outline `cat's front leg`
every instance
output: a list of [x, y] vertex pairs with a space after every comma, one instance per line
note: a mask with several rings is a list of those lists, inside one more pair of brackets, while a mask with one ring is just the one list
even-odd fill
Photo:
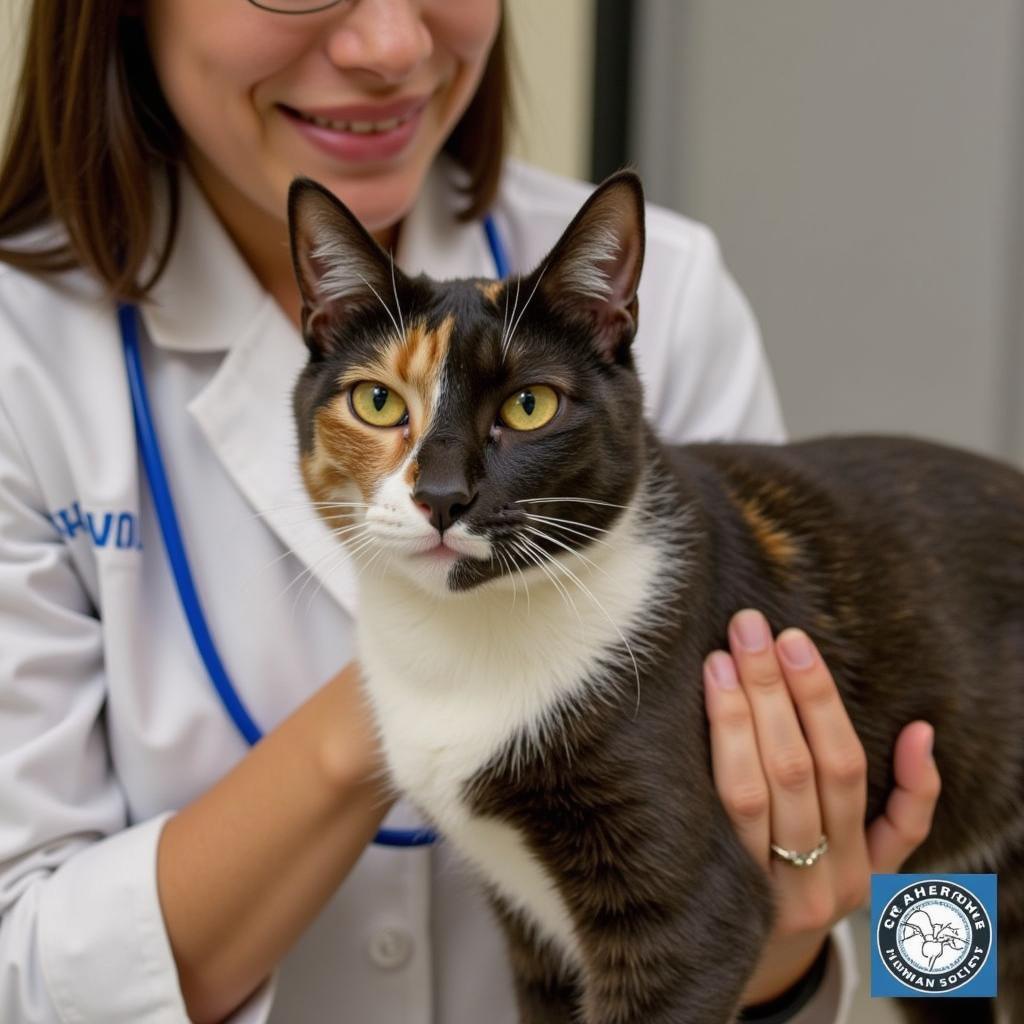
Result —
[[579, 1020], [580, 989], [575, 971], [568, 966], [563, 955], [549, 942], [538, 939], [536, 932], [523, 918], [521, 914], [508, 908], [500, 898], [492, 897], [492, 902], [505, 934], [514, 981], [521, 1024], [571, 1024]]

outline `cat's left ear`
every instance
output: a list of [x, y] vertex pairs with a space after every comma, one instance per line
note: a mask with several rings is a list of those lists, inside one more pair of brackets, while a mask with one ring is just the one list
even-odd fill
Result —
[[539, 286], [550, 303], [571, 317], [585, 319], [601, 357], [611, 362], [618, 361], [628, 348], [636, 332], [638, 315], [637, 293], [644, 256], [644, 196], [638, 175], [622, 170], [606, 179], [587, 200], [541, 267], [534, 273], [542, 275]]
[[302, 299], [302, 329], [307, 345], [314, 354], [323, 354], [330, 346], [338, 323], [356, 309], [382, 302], [396, 291], [396, 280], [405, 278], [351, 211], [329, 191], [312, 180], [300, 178], [293, 181], [289, 191], [288, 208], [293, 264]]

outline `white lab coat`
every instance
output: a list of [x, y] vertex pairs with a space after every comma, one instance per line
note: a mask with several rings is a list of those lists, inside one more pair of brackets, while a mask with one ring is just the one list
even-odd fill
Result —
[[[181, 613], [140, 465], [114, 307], [81, 272], [43, 282], [0, 264], [0, 1020], [14, 1024], [170, 1024], [187, 1020], [157, 899], [154, 852], [168, 814], [198, 796], [245, 754], [245, 745], [216, 699]], [[305, 506], [298, 475], [289, 395], [306, 353], [298, 333], [255, 280], [192, 183], [185, 180], [179, 241], [145, 314], [144, 362], [158, 430], [195, 578], [223, 660], [256, 721], [268, 731], [352, 657], [356, 589], [346, 558]], [[241, 1022], [389, 1024], [514, 1024], [515, 1012], [499, 935], [468, 876], [442, 847], [411, 851], [371, 848], [275, 974], [232, 1019]], [[650, 210], [636, 349], [650, 414], [662, 435], [675, 440], [722, 437], [780, 438], [783, 430], [756, 327], [707, 230], [666, 211]], [[402, 230], [398, 261], [406, 270], [444, 277], [491, 275], [495, 269], [481, 226], [453, 221], [451, 167], [439, 162]], [[494, 212], [514, 269], [531, 269], [554, 242], [587, 193], [583, 186], [511, 163]], [[856, 976], [841, 935], [824, 988], [800, 1022], [839, 1020]], [[393, 826], [418, 820], [401, 804], [388, 819]]]

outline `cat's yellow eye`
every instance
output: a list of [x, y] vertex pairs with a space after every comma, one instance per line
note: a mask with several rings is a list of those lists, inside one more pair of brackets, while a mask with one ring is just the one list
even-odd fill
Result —
[[514, 430], [523, 431], [534, 430], [548, 423], [554, 416], [558, 408], [558, 395], [552, 388], [545, 385], [535, 385], [520, 390], [505, 400], [500, 411], [500, 416], [503, 423]]
[[400, 425], [407, 420], [407, 407], [402, 397], [382, 383], [365, 381], [354, 385], [351, 394], [351, 404], [356, 415], [368, 424], [377, 427], [392, 427]]

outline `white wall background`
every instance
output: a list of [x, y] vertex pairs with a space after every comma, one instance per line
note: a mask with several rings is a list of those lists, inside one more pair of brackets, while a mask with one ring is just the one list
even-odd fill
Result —
[[641, 0], [644, 17], [638, 52], [642, 92], [633, 117], [639, 163], [655, 197], [711, 224], [760, 319], [791, 431], [796, 435], [835, 431], [887, 431], [923, 434], [1024, 461], [1021, 259], [1024, 254], [1024, 7], [1016, 0], [857, 0], [778, 0], [756, 4], [727, 0]]
[[584, 178], [589, 177], [595, 0], [505, 0], [512, 47], [517, 128], [513, 143], [513, 152], [536, 164], [567, 175]]

